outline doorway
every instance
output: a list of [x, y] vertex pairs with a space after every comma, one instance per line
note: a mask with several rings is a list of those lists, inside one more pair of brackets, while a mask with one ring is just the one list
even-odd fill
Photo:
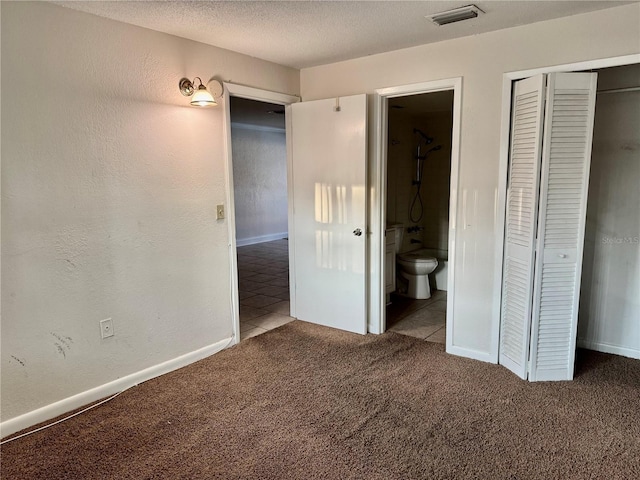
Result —
[[[386, 287], [386, 326], [388, 330], [437, 343], [446, 343], [446, 311], [449, 231], [451, 159], [453, 119], [453, 90], [394, 97], [388, 100], [388, 119], [386, 189], [386, 224], [385, 237], [387, 254], [385, 267]], [[434, 270], [425, 277], [426, 282], [416, 287], [420, 282], [397, 261], [409, 252], [418, 264], [432, 260]]]
[[227, 190], [231, 295], [234, 341], [239, 343], [240, 329], [238, 274], [238, 261], [236, 253], [236, 238], [230, 104], [232, 97], [241, 97], [285, 106], [285, 123], [287, 152], [288, 244], [290, 299], [290, 316], [310, 322], [364, 334], [366, 330], [366, 234], [366, 155], [366, 94], [300, 103], [298, 97], [231, 84], [225, 84], [225, 149], [227, 158], [226, 179]]
[[[295, 314], [295, 297], [291, 297], [288, 306], [284, 297], [295, 287], [295, 280], [292, 274], [294, 258], [292, 254], [293, 241], [287, 237], [292, 224], [290, 130], [287, 106], [299, 101], [299, 97], [228, 83], [224, 83], [226, 174], [227, 178], [226, 213], [228, 225], [232, 314], [234, 343], [239, 343], [241, 339], [258, 334], [288, 322]], [[264, 177], [255, 173], [267, 164], [265, 153], [268, 149], [271, 162], [281, 162], [283, 146], [285, 153], [285, 164], [273, 169], [270, 182], [264, 182]], [[266, 206], [267, 210], [278, 203], [277, 221], [261, 210]], [[234, 148], [239, 155], [234, 160]], [[237, 209], [241, 215], [237, 219]]]
[[[388, 157], [393, 139], [388, 137], [389, 128], [390, 110], [403, 110], [393, 107], [418, 96], [428, 99], [430, 94], [444, 94], [432, 97], [444, 103], [452, 102], [445, 110], [451, 115], [446, 137], [450, 138], [449, 162], [448, 207], [446, 228], [438, 228], [433, 231], [439, 237], [436, 245], [445, 239], [447, 268], [446, 281], [441, 277], [440, 288], [446, 291], [446, 298], [441, 298], [437, 307], [445, 312], [445, 328], [439, 335], [445, 335], [446, 352], [478, 359], [478, 353], [455, 346], [454, 337], [455, 254], [456, 244], [455, 240], [458, 199], [458, 183], [461, 113], [462, 77], [442, 80], [387, 88], [376, 90], [374, 98], [375, 135], [374, 140], [374, 155], [371, 171], [372, 200], [370, 223], [372, 232], [370, 254], [370, 316], [369, 331], [373, 333], [383, 333], [387, 328], [387, 280], [396, 275], [388, 275], [389, 268], [385, 268], [385, 264], [396, 265], [385, 259], [391, 257], [385, 250], [386, 242], [385, 235], [389, 221], [387, 217]], [[411, 195], [412, 185], [408, 185], [409, 195]], [[417, 145], [413, 145], [414, 153], [417, 154]], [[429, 144], [437, 147], [438, 142]], [[418, 235], [425, 230], [417, 230]], [[412, 126], [410, 136], [414, 135]], [[407, 236], [409, 246], [411, 237]], [[412, 192], [415, 196], [415, 185]], [[438, 209], [438, 216], [442, 212]], [[414, 166], [417, 170], [417, 161]]]
[[234, 198], [240, 332], [240, 340], [261, 334], [291, 321], [290, 308], [288, 248], [288, 204], [285, 110], [281, 105], [238, 97], [230, 97], [230, 109]]

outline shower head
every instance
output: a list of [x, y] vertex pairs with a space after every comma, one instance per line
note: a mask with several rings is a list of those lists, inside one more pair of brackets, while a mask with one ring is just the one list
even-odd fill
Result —
[[426, 144], [430, 144], [432, 143], [434, 139], [431, 137], [430, 137], [420, 130], [416, 128], [414, 128], [413, 131], [414, 134], [418, 134], [425, 140]]

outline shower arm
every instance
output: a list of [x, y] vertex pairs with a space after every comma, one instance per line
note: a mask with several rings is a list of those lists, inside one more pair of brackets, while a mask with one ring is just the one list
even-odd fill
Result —
[[430, 137], [422, 131], [420, 129], [414, 128], [413, 131], [414, 134], [417, 134], [421, 136], [424, 140], [427, 145], [433, 142], [434, 138]]

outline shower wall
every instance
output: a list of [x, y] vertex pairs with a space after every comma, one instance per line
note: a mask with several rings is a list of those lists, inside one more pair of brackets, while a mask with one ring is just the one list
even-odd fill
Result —
[[[452, 111], [434, 112], [412, 115], [406, 113], [401, 109], [389, 108], [387, 187], [387, 223], [402, 223], [405, 227], [405, 232], [402, 251], [414, 249], [420, 244], [410, 243], [412, 239], [420, 241], [424, 247], [440, 250], [446, 252], [448, 247], [451, 142], [452, 120]], [[412, 131], [416, 127], [435, 139], [428, 148], [422, 143], [422, 153], [436, 145], [442, 145], [442, 149], [431, 153], [425, 161], [421, 191], [424, 213], [419, 223], [413, 223], [410, 218], [410, 210], [417, 188], [412, 183], [416, 176], [416, 150], [418, 138]], [[406, 227], [421, 226], [417, 233], [408, 233]], [[419, 216], [419, 201], [414, 208], [414, 218]]]

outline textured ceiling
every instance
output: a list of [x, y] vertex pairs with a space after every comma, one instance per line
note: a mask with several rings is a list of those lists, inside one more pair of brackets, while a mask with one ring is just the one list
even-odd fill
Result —
[[470, 4], [473, 0], [454, 1], [185, 1], [54, 1], [63, 6], [213, 45], [295, 68], [303, 68], [465, 36], [597, 10], [635, 2], [599, 1], [479, 1], [473, 2], [487, 13], [476, 19], [439, 27], [427, 20], [423, 16]]

